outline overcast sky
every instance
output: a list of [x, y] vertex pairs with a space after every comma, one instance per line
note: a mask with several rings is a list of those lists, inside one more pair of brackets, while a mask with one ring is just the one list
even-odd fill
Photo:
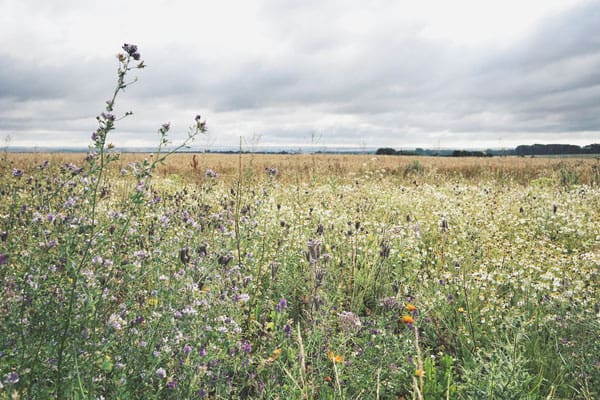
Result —
[[194, 148], [238, 145], [241, 136], [245, 147], [275, 146], [297, 148], [313, 144], [320, 148], [337, 146], [415, 148], [499, 148], [536, 143], [600, 144], [600, 1], [572, 0], [443, 0], [435, 1], [371, 0], [221, 0], [217, 1], [167, 0], [90, 1], [82, 0], [0, 0], [0, 139], [14, 146], [86, 146], [96, 126], [95, 116], [101, 112], [115, 85], [117, 62], [115, 56], [124, 42], [137, 44], [147, 68], [136, 73], [140, 80], [117, 99], [116, 112], [134, 111], [134, 115], [119, 122], [110, 140], [118, 146], [150, 146], [157, 143], [157, 129], [162, 123], [170, 121], [175, 142], [184, 135], [197, 113], [206, 118], [210, 135], [196, 142]]

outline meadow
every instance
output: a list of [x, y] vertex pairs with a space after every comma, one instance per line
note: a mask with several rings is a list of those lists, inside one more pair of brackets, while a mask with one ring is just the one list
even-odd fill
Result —
[[[115, 94], [100, 117], [88, 154], [0, 154], [0, 213], [0, 399], [472, 399], [597, 399], [600, 395], [600, 173], [599, 160], [517, 158], [461, 159], [389, 156], [168, 154], [168, 123], [160, 127], [160, 144], [154, 155], [119, 154], [107, 143], [118, 140], [112, 107], [138, 51], [123, 46]], [[207, 129], [198, 116], [190, 129], [190, 140]]]

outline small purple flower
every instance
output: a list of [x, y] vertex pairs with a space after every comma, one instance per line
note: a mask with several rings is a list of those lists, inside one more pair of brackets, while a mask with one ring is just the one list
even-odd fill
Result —
[[239, 343], [240, 350], [247, 353], [251, 353], [252, 351], [252, 345], [248, 341], [242, 340], [240, 344]]
[[283, 296], [276, 307], [276, 312], [280, 313], [281, 312], [287, 308], [287, 301]]
[[65, 208], [69, 208], [75, 205], [76, 203], [75, 199], [74, 199], [71, 197], [70, 196], [64, 204], [63, 207]]
[[148, 256], [146, 252], [142, 250], [137, 250], [139, 251], [135, 251], [133, 255], [140, 260], [140, 261], [145, 259]]
[[82, 172], [83, 170], [83, 168], [76, 165], [72, 163], [68, 163], [67, 165], [66, 163], [66, 168], [74, 174], [78, 174]]
[[8, 373], [5, 377], [5, 383], [10, 384], [15, 384], [19, 382], [19, 377], [18, 373], [13, 371], [13, 372]]
[[177, 387], [177, 383], [176, 380], [172, 380], [168, 382], [167, 386], [169, 389], [173, 389]]
[[7, 256], [5, 254], [1, 253], [0, 254], [0, 265], [2, 265], [7, 264], [8, 260], [7, 261]]
[[163, 379], [166, 378], [166, 370], [163, 368], [161, 367], [156, 370], [156, 376]]
[[192, 347], [188, 344], [186, 344], [183, 349], [184, 354], [188, 354], [192, 351]]
[[396, 309], [400, 306], [396, 297], [387, 297], [383, 299], [381, 304], [383, 305], [386, 310], [394, 310]]
[[13, 168], [12, 173], [14, 177], [22, 177], [23, 173], [23, 171], [19, 169]]
[[104, 120], [113, 122], [117, 118], [115, 118], [114, 114], [103, 112], [102, 111], [101, 116]]
[[218, 173], [210, 168], [206, 170], [205, 175], [206, 177], [210, 178], [214, 178], [218, 177]]
[[237, 293], [234, 297], [234, 303], [237, 303], [238, 301], [242, 302], [246, 302], [250, 299], [249, 294], [245, 293], [244, 293], [237, 295]]
[[291, 337], [291, 326], [288, 324], [286, 324], [283, 329], [283, 331], [286, 337], [289, 338]]
[[278, 169], [275, 167], [270, 167], [272, 168], [266, 167], [265, 170], [266, 174], [271, 177], [273, 177], [277, 175], [278, 173]]
[[205, 346], [202, 346], [199, 351], [199, 355], [203, 357], [206, 356], [207, 353], [206, 348]]

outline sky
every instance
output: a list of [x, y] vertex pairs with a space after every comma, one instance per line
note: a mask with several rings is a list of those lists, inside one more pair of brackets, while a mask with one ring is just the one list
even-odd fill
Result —
[[61, 147], [86, 147], [97, 125], [96, 118], [115, 88], [117, 57], [123, 43], [136, 43], [147, 68], [133, 73], [139, 80], [118, 96], [115, 107], [117, 116], [131, 110], [134, 114], [120, 121], [108, 139], [118, 147], [156, 146], [159, 126], [170, 121], [172, 142], [181, 142], [198, 113], [207, 121], [208, 134], [198, 139], [191, 148], [200, 150], [239, 146], [252, 151], [270, 147], [328, 149], [343, 146], [358, 148], [507, 148], [536, 143], [600, 144], [600, 1], [578, 0], [411, 0], [216, 0], [103, 0], [0, 0], [0, 146]]

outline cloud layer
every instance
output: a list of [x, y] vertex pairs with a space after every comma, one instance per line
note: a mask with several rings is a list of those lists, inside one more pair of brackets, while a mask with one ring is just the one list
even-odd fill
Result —
[[0, 0], [0, 122], [0, 135], [10, 135], [14, 145], [49, 146], [86, 145], [95, 126], [95, 117], [113, 89], [116, 61], [113, 56], [124, 41], [137, 43], [149, 68], [138, 72], [140, 81], [129, 88], [116, 105], [121, 112], [133, 110], [135, 115], [121, 122], [113, 139], [119, 146], [150, 145], [156, 142], [156, 129], [167, 120], [181, 133], [198, 112], [207, 118], [212, 138], [201, 145], [236, 146], [240, 136], [260, 138], [259, 145], [300, 147], [319, 141], [319, 146], [466, 147], [494, 147], [545, 142], [588, 144], [600, 140], [600, 1], [546, 2], [546, 12], [497, 5], [493, 15], [477, 9], [478, 2], [458, 1], [471, 9], [437, 9], [434, 1], [409, 10], [409, 2], [276, 1], [245, 2], [223, 1], [216, 9], [209, 2], [161, 1], [101, 2], [56, 1], [50, 4], [24, 0]]

